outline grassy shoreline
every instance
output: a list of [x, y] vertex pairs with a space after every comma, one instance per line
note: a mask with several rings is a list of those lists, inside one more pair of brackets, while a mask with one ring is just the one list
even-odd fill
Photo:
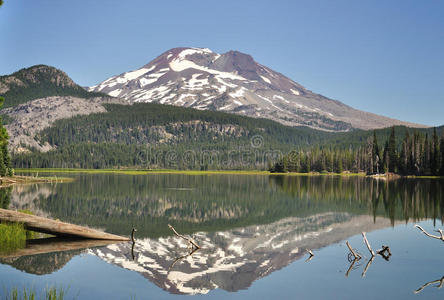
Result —
[[301, 176], [365, 176], [365, 173], [319, 173], [315, 172], [307, 173], [298, 173], [294, 172], [282, 173], [272, 173], [268, 171], [254, 170], [208, 170], [204, 171], [194, 170], [184, 170], [162, 169], [74, 169], [70, 168], [66, 169], [60, 168], [35, 168], [31, 169], [16, 169], [17, 172], [30, 173], [85, 173], [92, 174], [109, 173], [133, 175], [160, 174], [172, 174], [195, 175], [215, 175], [219, 174], [238, 175], [278, 175]]
[[[207, 170], [207, 171], [191, 170], [155, 169], [84, 169], [66, 168], [68, 169], [60, 168], [33, 168], [31, 169], [16, 169], [17, 172], [28, 173], [76, 173], [99, 174], [109, 173], [131, 175], [167, 174], [198, 175], [259, 175], [282, 176], [333, 176], [350, 177], [357, 176], [364, 177], [369, 176], [362, 172], [358, 173], [345, 172], [341, 173], [321, 173], [317, 172], [303, 173], [296, 172], [280, 173], [272, 173], [268, 171], [254, 170]], [[398, 176], [401, 178], [444, 178], [443, 176]], [[385, 175], [381, 175], [380, 178], [386, 177]]]
[[59, 177], [55, 176], [41, 177], [31, 176], [13, 175], [15, 176], [10, 176], [0, 177], [0, 187], [7, 187], [16, 184], [22, 184], [43, 183], [53, 183], [70, 182], [74, 180], [73, 178], [67, 177]]

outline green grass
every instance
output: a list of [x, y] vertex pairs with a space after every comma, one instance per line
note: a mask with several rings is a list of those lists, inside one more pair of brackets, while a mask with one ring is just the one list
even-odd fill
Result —
[[91, 174], [110, 173], [132, 175], [161, 174], [173, 174], [196, 175], [226, 174], [237, 175], [282, 175], [305, 176], [314, 176], [323, 175], [321, 176], [331, 175], [352, 176], [363, 175], [363, 173], [343, 173], [339, 174], [335, 173], [314, 173], [316, 172], [308, 173], [272, 173], [268, 171], [254, 170], [209, 170], [205, 171], [193, 170], [183, 170], [161, 169], [142, 170], [134, 169], [74, 169], [70, 168], [66, 169], [60, 168], [34, 168], [30, 169], [16, 169], [17, 172], [28, 173], [86, 173]]
[[49, 287], [45, 289], [40, 297], [38, 297], [34, 289], [30, 288], [23, 287], [21, 291], [17, 288], [13, 288], [12, 290], [6, 292], [5, 300], [36, 300], [40, 299], [49, 300], [63, 300], [65, 295], [65, 291], [63, 288]]
[[22, 224], [16, 223], [5, 224], [7, 223], [0, 223], [0, 253], [10, 253], [18, 249], [24, 248], [26, 244], [27, 235], [27, 231]]
[[[19, 223], [10, 223], [0, 222], [0, 253], [8, 254], [15, 251], [15, 250], [24, 248], [26, 245], [26, 239], [32, 239], [37, 238], [38, 234], [36, 232], [27, 230], [25, 229], [23, 224]], [[32, 215], [33, 213], [28, 210], [19, 210], [19, 212]]]
[[[360, 176], [365, 177], [367, 173], [361, 172], [357, 173], [347, 172], [338, 173], [328, 172], [316, 172], [304, 173], [298, 172], [276, 173], [272, 173], [268, 171], [256, 170], [207, 170], [207, 171], [191, 170], [155, 169], [91, 169], [61, 168], [32, 168], [26, 169], [16, 169], [17, 172], [28, 173], [76, 173], [99, 174], [113, 173], [115, 174], [136, 175], [161, 174], [172, 174], [195, 175], [256, 175], [289, 176], [340, 176], [347, 177]], [[407, 176], [407, 178], [430, 178], [435, 179], [444, 178], [444, 176]], [[54, 178], [52, 177], [37, 177], [40, 178]], [[65, 177], [56, 177], [59, 179]]]

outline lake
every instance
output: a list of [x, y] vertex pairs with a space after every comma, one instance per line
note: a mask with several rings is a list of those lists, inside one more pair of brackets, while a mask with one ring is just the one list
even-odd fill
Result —
[[[221, 299], [389, 299], [443, 299], [444, 289], [439, 288], [444, 282], [444, 242], [426, 236], [413, 226], [417, 223], [430, 233], [443, 227], [444, 213], [444, 181], [440, 179], [400, 179], [387, 182], [364, 177], [304, 176], [151, 174], [147, 175], [91, 174], [60, 174], [56, 176], [74, 176], [76, 181], [67, 183], [20, 185], [0, 191], [0, 204], [11, 209], [28, 209], [39, 215], [100, 229], [116, 234], [129, 236], [133, 227], [137, 229], [135, 243], [100, 244], [64, 241], [53, 241], [45, 245], [29, 245], [33, 249], [45, 249], [49, 246], [62, 251], [16, 256], [12, 254], [0, 254], [0, 296], [13, 287], [32, 288], [38, 292], [51, 285], [66, 290], [66, 299], [176, 299], [186, 297]], [[388, 244], [392, 254], [387, 260], [379, 254], [372, 261], [361, 235], [364, 230], [374, 251]], [[172, 224], [179, 233], [191, 236], [202, 248], [192, 253], [185, 240], [174, 235], [167, 225]], [[346, 246], [346, 240], [364, 258], [353, 262]], [[311, 249], [315, 255], [310, 259], [305, 249]]]

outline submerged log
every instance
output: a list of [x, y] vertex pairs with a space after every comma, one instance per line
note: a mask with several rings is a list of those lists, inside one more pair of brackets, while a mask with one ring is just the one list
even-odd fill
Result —
[[122, 241], [128, 241], [129, 238], [107, 233], [85, 227], [45, 218], [9, 210], [4, 209], [0, 209], [0, 221], [16, 223], [22, 223], [26, 229], [58, 236], [75, 237], [91, 239]]

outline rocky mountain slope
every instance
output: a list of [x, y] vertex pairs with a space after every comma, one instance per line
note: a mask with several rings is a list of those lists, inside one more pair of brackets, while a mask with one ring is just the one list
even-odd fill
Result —
[[174, 48], [164, 53], [139, 69], [114, 76], [95, 86], [89, 88], [89, 91], [106, 93], [112, 96], [126, 99], [129, 103], [142, 102], [150, 102], [188, 107], [204, 110], [214, 110], [235, 113], [248, 116], [272, 119], [285, 125], [296, 126], [301, 125], [319, 129], [337, 131], [347, 131], [353, 128], [370, 129], [388, 127], [394, 125], [403, 125], [411, 127], [425, 127], [420, 125], [405, 122], [354, 109], [338, 101], [329, 99], [321, 95], [314, 93], [281, 74], [254, 61], [251, 56], [237, 51], [232, 51], [222, 54], [215, 53], [208, 49], [196, 48]]
[[39, 99], [32, 100], [25, 103], [3, 109], [1, 113], [8, 116], [9, 122], [5, 126], [10, 136], [9, 147], [12, 152], [26, 152], [30, 149], [41, 151], [49, 151], [55, 147], [46, 142], [42, 143], [35, 137], [38, 133], [54, 124], [58, 120], [71, 118], [78, 115], [87, 115], [92, 113], [107, 112], [103, 104], [108, 103], [123, 103], [119, 99], [110, 97], [97, 97], [88, 99], [71, 96], [52, 96]]
[[0, 96], [5, 98], [4, 107], [0, 113], [7, 122], [6, 127], [10, 136], [9, 147], [12, 152], [26, 152], [30, 150], [45, 151], [55, 148], [47, 143], [42, 143], [36, 139], [36, 135], [44, 129], [53, 125], [56, 120], [72, 118], [77, 115], [87, 115], [92, 113], [105, 112], [104, 103], [112, 103], [127, 104], [126, 101], [100, 93], [89, 92], [75, 83], [66, 73], [53, 67], [42, 65], [38, 65], [20, 70], [10, 75], [0, 76]]

